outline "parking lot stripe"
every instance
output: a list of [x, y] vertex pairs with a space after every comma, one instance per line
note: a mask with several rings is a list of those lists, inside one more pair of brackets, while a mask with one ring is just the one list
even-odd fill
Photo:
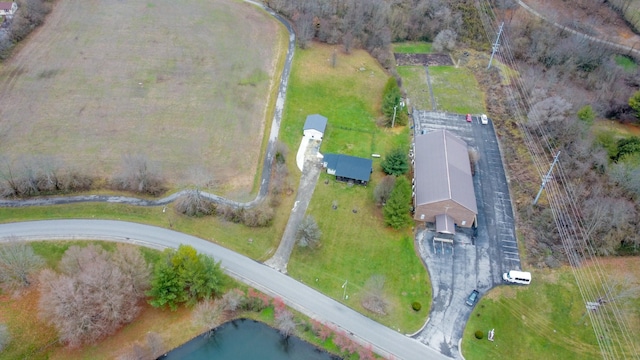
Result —
[[515, 246], [502, 245], [503, 248], [511, 248], [516, 249], [519, 247]]
[[506, 251], [502, 251], [504, 252], [502, 253], [509, 254], [519, 255], [519, 253], [515, 252]]
[[510, 260], [520, 262], [520, 260], [518, 259], [511, 258], [505, 257], [506, 260]]

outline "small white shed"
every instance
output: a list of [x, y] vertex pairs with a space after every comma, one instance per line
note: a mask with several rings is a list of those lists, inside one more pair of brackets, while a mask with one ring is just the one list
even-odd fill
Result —
[[11, 17], [16, 12], [18, 7], [16, 2], [0, 2], [0, 16], [4, 16]]
[[322, 140], [326, 128], [327, 122], [327, 118], [321, 115], [317, 114], [307, 115], [303, 130], [303, 135], [308, 137], [312, 139]]

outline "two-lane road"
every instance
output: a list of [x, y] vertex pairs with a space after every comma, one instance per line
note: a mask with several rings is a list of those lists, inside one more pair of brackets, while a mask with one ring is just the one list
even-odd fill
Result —
[[224, 269], [231, 276], [272, 296], [282, 298], [286, 304], [310, 317], [328, 324], [332, 323], [351, 334], [353, 338], [361, 342], [371, 344], [374, 350], [382, 355], [399, 359], [450, 359], [419, 342], [384, 326], [362, 315], [334, 300], [299, 282], [273, 269], [228, 249], [196, 237], [158, 227], [119, 221], [97, 220], [48, 220], [40, 221], [0, 224], [0, 242], [5, 241], [12, 236], [27, 240], [86, 239], [105, 240], [132, 243], [143, 246], [158, 248], [176, 248], [181, 244], [191, 245], [200, 252], [210, 255], [221, 262]]

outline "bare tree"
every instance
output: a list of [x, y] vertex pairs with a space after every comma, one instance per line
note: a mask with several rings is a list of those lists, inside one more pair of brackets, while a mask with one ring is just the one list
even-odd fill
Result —
[[456, 43], [457, 35], [454, 31], [449, 29], [445, 29], [438, 33], [434, 40], [432, 47], [435, 52], [450, 52], [456, 48]]
[[321, 238], [321, 232], [314, 218], [311, 215], [307, 215], [302, 221], [298, 227], [296, 236], [298, 245], [302, 247], [307, 247], [314, 248], [319, 246], [320, 236]]
[[[73, 246], [67, 250], [60, 263], [61, 274], [48, 269], [41, 272], [39, 287], [41, 294], [39, 308], [41, 317], [56, 328], [62, 342], [72, 346], [93, 342], [112, 333], [121, 326], [130, 322], [138, 315], [140, 309], [137, 304], [141, 297], [133, 282], [140, 277], [132, 274], [124, 274], [114, 262], [109, 254], [100, 247], [92, 245], [83, 248]], [[120, 255], [124, 260], [132, 256]]]
[[384, 293], [385, 276], [381, 275], [373, 275], [366, 281], [364, 289], [365, 293], [361, 301], [362, 306], [366, 309], [374, 313], [381, 315], [386, 315], [389, 303]]
[[164, 180], [156, 166], [150, 164], [146, 156], [139, 154], [134, 155], [128, 155], [124, 156], [122, 166], [120, 172], [112, 178], [112, 183], [113, 187], [119, 190], [130, 191], [140, 193], [144, 193], [152, 195], [158, 195], [165, 191]]
[[5, 324], [0, 324], [0, 352], [2, 352], [4, 348], [8, 345], [11, 340], [11, 337], [7, 327]]
[[375, 201], [379, 204], [384, 205], [388, 199], [394, 187], [396, 177], [392, 175], [386, 175], [381, 181], [374, 189], [374, 197]]
[[150, 285], [151, 269], [151, 264], [147, 264], [142, 254], [138, 248], [130, 245], [119, 244], [115, 252], [112, 257], [114, 265], [118, 268], [131, 286], [136, 296], [141, 298], [145, 296], [145, 292], [149, 289]]
[[35, 254], [32, 247], [24, 242], [12, 236], [7, 244], [0, 245], [0, 282], [10, 287], [25, 287], [31, 284], [30, 276], [44, 265], [44, 260], [39, 256]]

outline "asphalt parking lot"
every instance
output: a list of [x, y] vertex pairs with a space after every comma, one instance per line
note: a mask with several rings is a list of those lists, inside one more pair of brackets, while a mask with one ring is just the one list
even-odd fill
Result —
[[453, 114], [417, 110], [413, 112], [414, 131], [416, 135], [439, 129], [445, 129], [466, 141], [469, 147], [475, 149], [479, 155], [473, 179], [478, 211], [477, 222], [477, 230], [457, 228], [453, 244], [433, 242], [435, 232], [429, 228], [418, 232], [416, 238], [421, 255], [428, 268], [433, 287], [434, 300], [428, 323], [423, 330], [413, 337], [446, 355], [455, 358], [461, 358], [459, 343], [472, 308], [465, 304], [466, 297], [476, 288], [481, 296], [493, 287], [502, 284], [502, 273], [512, 269], [521, 269], [510, 196], [499, 147], [492, 122], [482, 126], [479, 113], [472, 116], [472, 122], [467, 122], [464, 114]]

